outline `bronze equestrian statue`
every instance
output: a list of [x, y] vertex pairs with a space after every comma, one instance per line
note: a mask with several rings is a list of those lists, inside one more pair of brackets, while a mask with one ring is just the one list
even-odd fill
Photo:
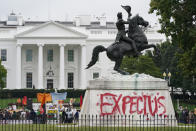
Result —
[[[118, 31], [118, 33], [115, 42], [108, 47], [106, 49], [104, 46], [100, 45], [96, 46], [93, 50], [91, 61], [89, 63], [86, 68], [87, 69], [94, 65], [97, 62], [99, 55], [100, 52], [106, 51], [107, 55], [110, 60], [115, 61], [115, 63], [114, 70], [124, 75], [128, 75], [129, 73], [122, 70], [120, 68], [121, 63], [124, 56], [131, 56], [138, 57], [140, 54], [140, 52], [146, 49], [151, 48], [153, 47], [157, 56], [158, 54], [159, 56], [160, 52], [155, 45], [151, 44], [148, 44], [147, 38], [142, 29], [139, 25], [146, 27], [148, 26], [148, 22], [138, 15], [137, 15], [132, 18], [130, 18], [131, 14], [131, 7], [129, 6], [122, 6], [128, 13], [128, 21], [124, 21], [122, 18], [122, 13], [119, 13], [117, 14], [118, 20], [116, 24]], [[128, 31], [125, 31], [124, 24], [129, 24]], [[128, 33], [128, 37], [126, 36], [126, 32]], [[121, 21], [120, 23], [119, 25], [119, 21]], [[121, 25], [120, 26], [120, 27], [117, 26]]]
[[128, 15], [128, 21], [124, 21], [122, 17], [122, 12], [119, 12], [117, 15], [117, 19], [118, 19], [116, 23], [116, 26], [118, 30], [118, 32], [116, 36], [116, 40], [115, 41], [117, 44], [120, 43], [121, 40], [123, 40], [129, 43], [129, 45], [130, 43], [135, 53], [135, 57], [140, 55], [140, 52], [137, 51], [137, 47], [136, 46], [135, 41], [130, 38], [126, 36], [126, 32], [127, 34], [129, 30], [125, 31], [125, 24], [129, 24], [130, 18], [132, 16], [131, 11], [131, 7], [129, 6], [121, 6], [127, 11]]

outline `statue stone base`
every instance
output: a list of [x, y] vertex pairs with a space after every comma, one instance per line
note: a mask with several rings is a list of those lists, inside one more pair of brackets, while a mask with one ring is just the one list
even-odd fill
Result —
[[[93, 125], [96, 120], [97, 116], [97, 124], [104, 124], [103, 121], [107, 121], [109, 125], [113, 125], [114, 121], [120, 119], [121, 124], [126, 123], [125, 121], [129, 119], [134, 124], [140, 124], [140, 118], [144, 125], [151, 122], [157, 122], [153, 124], [169, 124], [168, 119], [171, 119], [171, 114], [174, 120], [175, 115], [173, 106], [167, 84], [165, 80], [159, 78], [155, 78], [151, 76], [144, 74], [122, 75], [118, 73], [114, 73], [107, 76], [93, 80], [91, 80], [89, 86], [86, 91], [80, 116], [84, 119], [93, 119], [94, 122], [88, 123]], [[173, 125], [176, 124], [173, 120]], [[165, 119], [165, 123], [163, 122]]]

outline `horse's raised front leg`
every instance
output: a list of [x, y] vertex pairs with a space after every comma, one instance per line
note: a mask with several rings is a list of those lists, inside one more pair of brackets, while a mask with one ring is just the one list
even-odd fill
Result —
[[122, 62], [122, 58], [115, 61], [115, 63], [114, 70], [118, 72], [123, 75], [129, 75], [129, 73], [120, 69], [120, 66]]

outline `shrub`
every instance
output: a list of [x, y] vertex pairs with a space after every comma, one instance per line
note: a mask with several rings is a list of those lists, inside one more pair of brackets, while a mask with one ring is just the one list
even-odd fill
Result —
[[[47, 92], [45, 93], [50, 93], [54, 92], [53, 88], [52, 90], [36, 89], [17, 89], [13, 90], [5, 89], [3, 90], [1, 90], [0, 93], [0, 98], [22, 98], [24, 96], [28, 96], [30, 98], [35, 98], [37, 97], [37, 93], [42, 93]], [[64, 90], [64, 89], [62, 90], [58, 90], [58, 93], [65, 92], [67, 92], [67, 98], [76, 98], [80, 97], [80, 95], [84, 96], [86, 90], [77, 89], [77, 90], [70, 89]]]

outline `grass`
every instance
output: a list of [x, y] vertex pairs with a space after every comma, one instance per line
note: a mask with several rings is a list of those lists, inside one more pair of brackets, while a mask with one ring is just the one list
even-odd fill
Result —
[[18, 124], [14, 125], [16, 124], [10, 125], [11, 124], [7, 124], [5, 125], [0, 125], [0, 130], [3, 131], [156, 131], [174, 131], [194, 131], [196, 130], [196, 126], [189, 127], [185, 126], [175, 127], [138, 127], [118, 127], [118, 125], [117, 125], [114, 127], [109, 127], [104, 126], [100, 127], [95, 127], [97, 126], [91, 127], [87, 126], [77, 127], [77, 125], [65, 125], [47, 124], [20, 124], [20, 125]]

